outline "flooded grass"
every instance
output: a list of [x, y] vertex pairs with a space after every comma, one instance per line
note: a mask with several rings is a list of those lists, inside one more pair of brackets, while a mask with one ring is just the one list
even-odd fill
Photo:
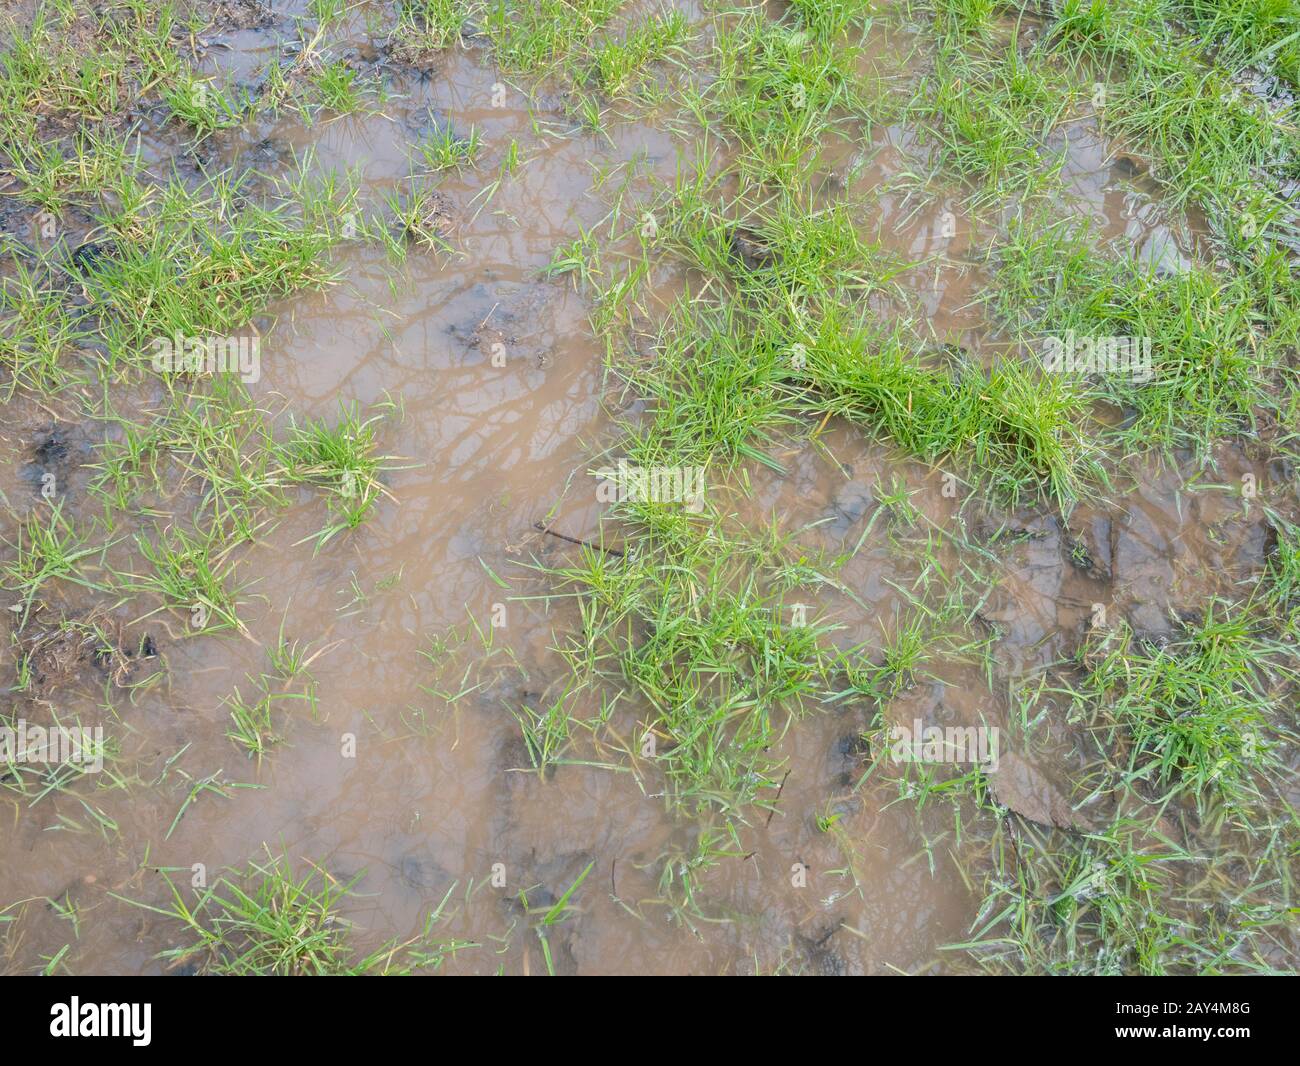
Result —
[[1300, 26], [1286, 3], [792, 0], [787, 4], [433, 0], [357, 4], [115, 0], [89, 13], [64, 0], [32, 0], [0, 15], [0, 593], [9, 634], [0, 717], [0, 968], [13, 973], [1281, 973], [1294, 971], [1300, 574], [1296, 380]]

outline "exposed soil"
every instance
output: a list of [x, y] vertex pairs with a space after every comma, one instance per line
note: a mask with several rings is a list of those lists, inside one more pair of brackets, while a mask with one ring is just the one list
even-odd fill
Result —
[[[1215, 596], [1233, 600], [1260, 581], [1278, 547], [1275, 515], [1297, 515], [1295, 470], [1278, 450], [1247, 438], [1221, 441], [1211, 453], [1125, 456], [1104, 491], [1067, 509], [1046, 500], [1009, 504], [837, 416], [765, 451], [774, 464], [747, 460], [716, 491], [737, 530], [775, 526], [809, 559], [839, 559], [838, 582], [798, 591], [810, 617], [835, 622], [834, 647], [865, 647], [876, 665], [918, 602], [936, 609], [958, 577], [972, 589], [961, 625], [976, 650], [898, 672], [880, 706], [859, 694], [804, 711], [776, 732], [773, 785], [693, 876], [688, 907], [679, 881], [708, 825], [669, 803], [663, 773], [635, 752], [651, 716], [634, 698], [616, 706], [607, 733], [575, 732], [561, 759], [540, 773], [519, 722], [562, 702], [576, 720], [600, 713], [600, 688], [569, 692], [570, 667], [556, 649], [584, 623], [577, 604], [538, 569], [620, 557], [628, 527], [608, 520], [589, 473], [607, 462], [646, 406], [607, 373], [591, 293], [546, 272], [557, 252], [607, 219], [610, 197], [594, 178], [625, 164], [642, 184], [673, 182], [688, 142], [649, 115], [586, 132], [543, 85], [534, 100], [504, 76], [472, 24], [450, 48], [410, 50], [365, 29], [362, 13], [339, 30], [353, 65], [380, 79], [387, 95], [376, 111], [307, 123], [288, 110], [194, 140], [174, 119], [148, 118], [139, 129], [149, 165], [255, 174], [249, 195], [302, 159], [314, 175], [354, 168], [365, 205], [408, 194], [412, 144], [447, 125], [480, 131], [484, 147], [472, 166], [443, 170], [419, 224], [447, 248], [408, 244], [399, 268], [377, 242], [351, 241], [328, 253], [342, 280], [328, 290], [277, 296], [248, 326], [260, 339], [260, 374], [248, 394], [276, 429], [395, 401], [379, 430], [386, 492], [362, 525], [313, 548], [327, 504], [301, 485], [251, 540], [234, 543], [241, 631], [194, 635], [186, 608], [64, 584], [45, 586], [34, 602], [5, 591], [7, 716], [102, 724], [116, 751], [115, 773], [46, 794], [6, 792], [0, 826], [0, 905], [14, 921], [0, 930], [0, 970], [34, 973], [67, 943], [61, 966], [75, 973], [195, 973], [202, 961], [160, 958], [181, 941], [174, 922], [122, 901], [165, 902], [161, 871], [240, 870], [267, 847], [361, 886], [346, 908], [363, 949], [416, 936], [450, 890], [444, 933], [475, 945], [445, 959], [448, 973], [943, 973], [971, 968], [955, 945], [977, 928], [991, 839], [1104, 832], [1124, 805], [1089, 785], [1099, 739], [1049, 680], [1074, 670], [1098, 629], [1125, 621], [1142, 648], [1166, 648]], [[870, 165], [828, 157], [833, 195], [878, 196], [861, 228], [910, 261], [945, 255], [899, 276], [904, 299], [923, 313], [938, 364], [947, 345], [986, 365], [1007, 347], [973, 296], [993, 279], [960, 183], [914, 198], [903, 178], [924, 154], [900, 125], [878, 125], [856, 150]], [[22, 521], [57, 504], [69, 521], [103, 523], [106, 504], [89, 489], [124, 425], [88, 418], [78, 406], [79, 396], [13, 394], [0, 426], [0, 484], [7, 560], [15, 559]], [[1063, 177], [1072, 206], [1168, 273], [1204, 259], [1204, 219], [1169, 209], [1144, 160], [1089, 129], [1070, 131]], [[985, 803], [966, 797], [908, 804], [910, 777], [880, 771], [887, 727], [999, 725], [1004, 748]], [[200, 69], [247, 85], [305, 7], [208, 3]], [[276, 742], [262, 759], [231, 742], [231, 693], [254, 691], [270, 650], [286, 639], [310, 645], [313, 701], [276, 705]], [[144, 499], [98, 538], [93, 573], [139, 572], [136, 534], [209, 490], [203, 477], [169, 501]], [[62, 217], [70, 301], [119, 254], [88, 218]], [[659, 268], [627, 344], [652, 366], [656, 307], [699, 280], [682, 264]], [[740, 227], [728, 247], [743, 271], [781, 270], [780, 250]], [[122, 409], [147, 427], [163, 408], [152, 386], [122, 384]], [[0, 198], [0, 229], [31, 242], [34, 207]], [[535, 926], [584, 875], [565, 920], [548, 927], [545, 960]], [[515, 141], [525, 163], [485, 197]], [[1279, 933], [1273, 966], [1295, 965], [1293, 933]], [[150, 460], [180, 477], [180, 452]]]

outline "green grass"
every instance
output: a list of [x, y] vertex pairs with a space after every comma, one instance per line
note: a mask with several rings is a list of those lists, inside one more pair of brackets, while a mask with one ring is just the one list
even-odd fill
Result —
[[715, 527], [714, 536], [672, 504], [628, 504], [647, 531], [624, 543], [624, 556], [584, 548], [572, 564], [546, 569], [559, 598], [577, 597], [582, 615], [581, 629], [563, 649], [582, 685], [606, 685], [646, 713], [637, 735], [650, 730], [658, 739], [654, 763], [663, 774], [675, 807], [743, 819], [746, 807], [774, 791], [780, 778], [769, 750], [792, 721], [827, 690], [834, 657], [823, 639], [833, 628], [812, 618], [807, 626], [791, 626], [786, 601], [794, 600], [800, 577], [813, 581], [817, 572], [789, 566], [789, 549], [777, 542], [744, 544]]
[[1218, 239], [1237, 263], [1246, 267], [1273, 243], [1294, 241], [1295, 216], [1287, 207], [1286, 183], [1295, 179], [1300, 138], [1295, 101], [1255, 94], [1242, 88], [1242, 70], [1247, 66], [1295, 85], [1296, 15], [1267, 0], [1227, 4], [1203, 0], [1137, 0], [1115, 5], [1086, 0], [1066, 0], [1048, 34], [1053, 53], [1101, 78], [1093, 103], [1101, 128], [1122, 149], [1145, 155], [1172, 202], [1181, 207], [1192, 202], [1205, 211]]
[[340, 533], [357, 528], [371, 513], [381, 498], [389, 495], [380, 478], [389, 458], [376, 455], [378, 425], [383, 416], [383, 410], [363, 420], [357, 407], [341, 407], [339, 420], [332, 424], [325, 420], [311, 419], [292, 425], [285, 449], [290, 476], [296, 481], [316, 486], [325, 494], [333, 520], [313, 538], [318, 550]]
[[435, 935], [454, 885], [450, 886], [441, 904], [430, 913], [420, 934], [404, 942], [390, 942], [363, 956], [355, 945], [355, 927], [340, 910], [354, 893], [361, 875], [344, 882], [317, 865], [308, 863], [307, 873], [297, 874], [288, 858], [268, 852], [267, 859], [222, 877], [191, 901], [169, 880], [172, 898], [168, 907], [126, 901], [175, 921], [186, 942], [159, 955], [169, 966], [196, 965], [203, 974], [227, 976], [267, 975], [286, 976], [398, 975], [438, 970], [447, 958], [472, 944]]
[[[1114, 749], [1128, 752], [1124, 774], [1160, 787], [1176, 786], [1189, 789], [1200, 799], [1214, 789], [1231, 796], [1257, 791], [1252, 782], [1265, 775], [1284, 772], [1278, 760], [1279, 738], [1291, 732], [1281, 711], [1297, 677], [1289, 646], [1249, 613], [1211, 602], [1202, 618], [1167, 647], [1142, 642], [1124, 625], [1093, 640], [1080, 654], [1087, 669], [1074, 698], [1093, 721], [1100, 715]], [[1131, 743], [1118, 743], [1121, 731]]]
[[425, 62], [435, 54], [455, 44], [459, 40], [463, 26], [472, 25], [481, 20], [486, 5], [473, 0], [404, 0], [399, 6], [397, 21], [390, 34], [390, 41], [395, 47], [397, 56], [404, 61], [414, 63]]
[[219, 130], [233, 128], [241, 125], [246, 115], [247, 105], [241, 106], [230, 98], [226, 89], [186, 71], [171, 82], [162, 92], [163, 99], [174, 116], [194, 129], [199, 140]]
[[1085, 396], [1069, 382], [1047, 379], [1015, 361], [1001, 361], [988, 371], [959, 357], [937, 367], [918, 366], [914, 350], [896, 336], [875, 337], [848, 331], [830, 316], [808, 350], [809, 377], [818, 400], [814, 405], [883, 433], [910, 453], [932, 461], [954, 460], [1006, 500], [1045, 497], [1065, 503], [1087, 493], [1098, 476], [1096, 453], [1090, 439]]
[[[192, 27], [181, 19], [174, 4], [130, 0], [105, 6], [94, 14], [78, 12], [74, 4], [61, 2], [38, 4], [30, 24], [14, 32], [0, 61], [0, 124], [7, 125], [23, 113], [45, 112], [97, 119], [112, 115], [161, 84], [170, 83], [183, 69], [172, 40], [173, 34]], [[76, 39], [75, 30], [90, 35], [89, 45]]]
[[[848, 118], [864, 118], [867, 102], [866, 87], [856, 75], [848, 49], [837, 47], [833, 27], [812, 30], [796, 14], [773, 23], [758, 8], [746, 8], [718, 19], [712, 29], [717, 76], [701, 89], [683, 91], [683, 104], [711, 128], [717, 128], [739, 147], [737, 166], [743, 175], [758, 184], [779, 186], [797, 196], [816, 165], [822, 141], [842, 128], [849, 133]], [[802, 14], [808, 16], [814, 8], [805, 4]]]
[[1035, 224], [1031, 219], [1013, 223], [1004, 243], [994, 252], [999, 284], [986, 299], [1035, 357], [1040, 357], [1046, 336], [1127, 337], [1150, 340], [1154, 379], [1140, 384], [1120, 375], [1106, 375], [1094, 383], [1094, 394], [1133, 413], [1118, 435], [1129, 446], [1194, 447], [1204, 452], [1216, 440], [1250, 428], [1260, 406], [1271, 402], [1264, 389], [1284, 359], [1283, 350], [1269, 334], [1269, 314], [1255, 304], [1259, 293], [1245, 277], [1222, 274], [1197, 264], [1177, 273], [1165, 274], [1139, 264], [1126, 248], [1111, 256], [1096, 253], [1096, 233], [1064, 223]]
[[668, 200], [648, 213], [657, 220], [645, 254], [670, 254], [710, 279], [723, 279], [724, 289], [708, 294], [688, 292], [674, 303], [655, 336], [657, 359], [649, 366], [636, 358], [616, 363], [633, 388], [653, 401], [654, 434], [689, 461], [764, 459], [780, 436], [830, 414], [846, 418], [926, 461], [951, 461], [1002, 497], [1014, 500], [1042, 496], [1065, 502], [1087, 494], [1100, 477], [1087, 391], [1071, 380], [1042, 374], [1019, 360], [1003, 359], [986, 368], [959, 352], [932, 349], [908, 315], [888, 327], [855, 307], [868, 298], [898, 299], [905, 265], [857, 232], [849, 205], [837, 202], [814, 210], [781, 192], [753, 203], [713, 204], [713, 187], [700, 174], [685, 173]]
[[1047, 39], [1061, 54], [1082, 56], [1102, 63], [1105, 70], [1130, 57], [1141, 58], [1160, 49], [1168, 31], [1162, 20], [1164, 0], [1062, 0], [1048, 29]]
[[20, 390], [51, 396], [75, 384], [79, 377], [69, 358], [70, 349], [81, 334], [74, 314], [65, 303], [50, 274], [19, 260], [14, 260], [14, 272], [0, 279], [0, 311], [3, 315], [3, 326], [0, 330], [0, 364], [4, 367], [5, 379], [0, 388], [7, 402]]
[[136, 540], [142, 560], [153, 568], [140, 574], [121, 574], [120, 578], [123, 588], [130, 593], [150, 593], [163, 601], [161, 609], [170, 608], [188, 616], [188, 625], [194, 632], [213, 632], [225, 629], [244, 630], [237, 614], [236, 593], [228, 588], [232, 566], [230, 552], [236, 545], [222, 543], [217, 537], [188, 532], [182, 528], [170, 527], [158, 531], [154, 537], [138, 534]]
[[1266, 578], [1268, 585], [1266, 594], [1277, 606], [1280, 611], [1285, 612], [1300, 605], [1300, 528], [1278, 515], [1270, 514], [1270, 521], [1275, 533], [1276, 541]]
[[342, 58], [323, 62], [310, 76], [309, 83], [312, 94], [309, 106], [331, 113], [334, 117], [358, 113], [366, 107], [365, 100], [372, 86]]
[[1274, 70], [1292, 86], [1300, 86], [1300, 11], [1288, 0], [1171, 0], [1172, 12], [1193, 32], [1208, 41], [1215, 49], [1218, 57], [1236, 67], [1251, 67]]
[[987, 185], [986, 195], [1006, 198], [1011, 188], [1053, 175], [1060, 165], [1060, 155], [1053, 159], [1046, 149], [1047, 138], [1064, 118], [1078, 90], [1033, 54], [1025, 56], [1013, 47], [989, 58], [960, 49], [942, 53], [936, 60], [933, 72], [921, 80], [911, 118], [930, 132], [940, 165], [961, 178]]
[[594, 32], [606, 24], [618, 10], [618, 0], [495, 0], [487, 5], [482, 24], [492, 43], [499, 61], [507, 71], [538, 73], [556, 65], [574, 47], [581, 44]]
[[642, 87], [649, 65], [663, 61], [679, 53], [689, 38], [690, 32], [686, 18], [680, 11], [672, 10], [661, 14], [655, 13], [635, 25], [622, 40], [607, 40], [595, 46], [591, 64], [586, 75], [607, 97], [616, 98], [631, 94]]
[[[0, 57], [0, 147], [13, 206], [45, 214], [49, 236], [12, 227], [0, 251], [0, 399], [71, 408], [104, 432], [89, 467], [94, 515], [41, 504], [11, 516], [0, 581], [13, 598], [16, 691], [40, 699], [34, 620], [60, 593], [109, 603], [125, 619], [173, 613], [172, 634], [243, 633], [248, 591], [238, 567], [299, 495], [318, 493], [326, 518], [308, 542], [322, 554], [389, 509], [384, 403], [369, 410], [343, 400], [335, 417], [275, 407], [274, 326], [265, 331], [268, 382], [153, 369], [156, 339], [241, 337], [275, 305], [345, 279], [344, 247], [387, 252], [399, 272], [414, 249], [446, 254], [453, 221], [437, 175], [478, 184], [485, 205], [537, 145], [513, 139], [494, 181], [477, 181], [498, 133], [442, 116], [400, 187], [363, 202], [361, 176], [328, 176], [305, 156], [286, 176], [195, 168], [271, 122], [299, 129], [348, 115], [347, 135], [383, 120], [389, 87], [353, 57], [359, 23], [395, 64], [495, 67], [582, 128], [532, 121], [546, 150], [592, 132], [593, 187], [609, 214], [560, 241], [548, 274], [571, 276], [589, 302], [616, 407], [616, 434], [588, 466], [703, 467], [702, 506], [631, 501], [605, 507], [598, 532], [534, 563], [528, 599], [570, 620], [553, 639], [562, 666], [532, 698], [500, 697], [540, 777], [563, 765], [623, 771], [687, 829], [656, 858], [662, 905], [698, 932], [719, 910], [706, 870], [750, 854], [781, 792], [785, 736], [810, 714], [849, 710], [874, 745], [891, 704], [959, 664], [982, 676], [993, 709], [1009, 683], [1002, 631], [979, 615], [1012, 537], [974, 535], [968, 522], [1018, 529], [1026, 514], [1067, 522], [1075, 502], [1123, 508], [1110, 482], [1153, 453], [1185, 464], [1252, 437], [1267, 460], [1294, 459], [1296, 315], [1300, 122], [1282, 87], [1296, 85], [1300, 29], [1286, 0], [1066, 0], [1039, 7], [993, 0], [794, 0], [786, 6], [629, 7], [614, 0], [414, 0], [364, 9], [314, 0], [246, 91], [190, 52], [205, 28], [173, 5], [121, 0], [90, 13], [48, 0], [9, 34]], [[1070, 799], [1094, 827], [1049, 831], [999, 803], [984, 772], [870, 763], [850, 797], [912, 821], [917, 868], [963, 879], [977, 899], [966, 934], [943, 951], [951, 968], [1058, 973], [1271, 972], [1285, 955], [1296, 823], [1281, 794], [1293, 755], [1300, 565], [1292, 497], [1267, 486], [1268, 554], [1241, 602], [1206, 601], [1165, 641], [1146, 640], [1123, 623], [1064, 640], [1063, 660], [1014, 683], [1027, 750], [1052, 710], [1079, 743]], [[151, 910], [179, 923], [166, 959], [217, 974], [399, 972], [437, 968], [461, 943], [441, 935], [444, 899], [419, 937], [363, 955], [344, 913], [356, 883], [273, 856]], [[900, 464], [874, 491], [871, 517], [837, 555], [811, 549], [815, 526], [740, 519], [755, 481], [796, 475], [789, 458], [807, 449], [832, 463], [830, 437], [849, 429], [881, 443]], [[433, 708], [400, 711], [403, 730], [433, 739], [448, 715], [530, 676], [505, 635], [474, 622], [428, 649]], [[290, 734], [288, 707], [316, 709], [315, 650], [280, 633], [265, 668], [230, 693], [221, 712], [232, 744], [260, 761]], [[1105, 194], [1181, 237], [1183, 260], [1152, 268], [1125, 239], [1105, 236], [1065, 178], [1068, 150], [1091, 132], [1137, 162]], [[1048, 340], [1069, 336], [1149, 340], [1153, 379], [1052, 374], [1042, 358]], [[23, 774], [5, 785], [28, 800], [63, 793], [54, 829], [112, 837], [119, 829], [77, 776]], [[868, 609], [840, 573], [866, 547], [893, 560], [880, 579], [902, 598], [861, 646], [842, 640]], [[637, 130], [642, 121], [685, 146], [674, 181], [604, 149]], [[929, 296], [946, 272], [969, 280], [976, 338], [936, 335]], [[970, 225], [969, 252], [920, 252], [911, 223], [941, 204]], [[930, 466], [964, 486], [950, 523], [936, 521], [910, 471]], [[593, 865], [555, 903], [523, 908], [553, 973], [552, 939]], [[185, 161], [141, 152], [139, 116], [162, 123]], [[197, 798], [232, 788], [210, 767], [192, 778], [168, 837]], [[855, 843], [829, 802], [814, 822], [852, 854]], [[75, 955], [53, 943], [44, 968], [67, 968]], [[54, 909], [77, 929], [84, 918], [67, 898]]]
[[283, 199], [266, 207], [244, 199], [242, 181], [221, 174], [194, 190], [176, 180], [162, 186], [141, 186], [134, 178], [105, 194], [100, 238], [116, 250], [89, 269], [86, 286], [95, 297], [100, 330], [107, 346], [110, 363], [141, 364], [155, 337], [233, 335], [277, 298], [304, 289], [323, 288], [338, 279], [327, 254], [342, 241], [343, 220], [351, 205], [351, 194], [330, 181], [315, 185], [303, 177], [281, 179]]
[[[230, 739], [260, 761], [272, 747], [283, 739], [277, 730], [277, 711], [282, 703], [306, 704], [314, 717], [317, 711], [317, 687], [309, 672], [309, 667], [324, 651], [309, 652], [309, 648], [296, 641], [286, 641], [283, 623], [276, 644], [268, 649], [272, 673], [248, 678], [254, 685], [255, 699], [245, 700], [238, 688], [225, 700], [230, 712], [231, 726], [227, 734]], [[302, 686], [300, 691], [290, 691], [295, 684]]]
[[452, 169], [459, 170], [473, 164], [482, 147], [482, 138], [478, 128], [472, 127], [466, 137], [458, 137], [449, 126], [419, 145], [419, 153], [427, 170], [433, 172]]
[[[1253, 242], [1228, 227], [1227, 196], [1268, 185], [1287, 165], [1288, 112], [1266, 137], [1247, 98], [1223, 95], [1219, 59], [1192, 45], [1165, 45], [1167, 7], [1155, 0], [1110, 6], [1069, 0], [1054, 7], [1039, 45], [1017, 43], [1018, 4], [928, 3], [939, 42], [889, 104], [850, 67], [848, 44], [873, 15], [858, 6], [805, 4], [778, 18], [746, 9], [719, 13], [703, 51], [718, 73], [681, 93], [706, 145], [672, 185], [635, 204], [615, 188], [606, 232], [586, 232], [557, 250], [550, 272], [570, 275], [594, 301], [593, 321], [626, 394], [643, 401], [620, 445], [641, 464], [706, 464], [711, 482], [733, 484], [757, 463], [780, 471], [779, 455], [833, 415], [915, 457], [944, 467], [994, 504], [1069, 506], [1109, 489], [1109, 471], [1142, 451], [1209, 450], [1280, 415], [1295, 392], [1285, 347], [1295, 335], [1294, 274], [1279, 243], [1283, 217], [1258, 198], [1231, 211], [1271, 209]], [[577, 596], [582, 624], [564, 648], [579, 684], [599, 686], [601, 716], [567, 690], [523, 719], [535, 764], [561, 761], [625, 699], [669, 749], [653, 756], [675, 804], [738, 822], [772, 784], [779, 767], [742, 760], [813, 705], [857, 697], [881, 706], [922, 677], [937, 645], [925, 600], [888, 628], [870, 661], [828, 652], [827, 635], [773, 633], [781, 554], [750, 556], [745, 534], [717, 520], [643, 505], [617, 508], [597, 541], [618, 544], [621, 555], [586, 546], [579, 562], [546, 568], [560, 596]], [[920, 812], [935, 799], [949, 800], [960, 841], [1002, 849], [966, 955], [990, 968], [1064, 972], [1267, 971], [1255, 952], [1283, 920], [1263, 864], [1280, 862], [1283, 848], [1264, 847], [1258, 882], [1224, 888], [1228, 848], [1198, 858], [1205, 876], [1191, 887], [1179, 879], [1200, 843], [1142, 840], [1147, 812], [1119, 818], [1085, 841], [1047, 840], [1024, 871], [1007, 866], [1006, 835], [980, 776], [912, 775], [897, 794]], [[1290, 617], [1211, 608], [1170, 647], [1143, 644], [1123, 627], [1079, 650], [1082, 674], [1065, 690], [1102, 745], [1101, 768], [1082, 787], [1192, 808], [1219, 826], [1225, 803], [1265, 835], [1278, 747], [1291, 742], [1279, 712], [1295, 681], [1283, 650]], [[837, 141], [899, 116], [923, 137], [910, 182], [956, 190], [988, 250], [975, 258], [990, 274], [975, 298], [1003, 346], [987, 358], [929, 338], [906, 289], [929, 264], [907, 263], [868, 238], [857, 220], [877, 205], [813, 190]], [[1061, 210], [1063, 153], [1048, 147], [1093, 110], [1127, 152], [1150, 147], [1172, 211], [1206, 205], [1228, 259], [1158, 271]], [[1046, 337], [1149, 337], [1156, 367], [1153, 381], [1048, 373], [1041, 356]], [[734, 841], [725, 828], [669, 862], [661, 888], [692, 900], [698, 870], [729, 858]], [[686, 268], [684, 291], [662, 306], [647, 291], [663, 264]], [[1291, 540], [1281, 533], [1273, 563], [1277, 602], [1289, 603]], [[925, 528], [903, 488], [889, 496], [892, 522]], [[993, 676], [997, 655], [968, 634], [955, 644]], [[952, 625], [971, 616], [949, 595], [936, 617]], [[1211, 921], [1199, 911], [1236, 892]], [[929, 551], [942, 557], [944, 538], [929, 532]], [[634, 322], [641, 342], [633, 349], [622, 338]], [[1187, 935], [1188, 923], [1204, 922], [1203, 940]], [[940, 587], [962, 584], [943, 566]], [[1090, 888], [1100, 862], [1106, 888]], [[630, 740], [627, 764], [643, 773]]]
[[1176, 200], [1190, 197], [1219, 210], [1229, 210], [1248, 185], [1288, 171], [1293, 166], [1297, 142], [1293, 108], [1273, 117], [1264, 104], [1238, 91], [1223, 71], [1199, 68], [1189, 55], [1176, 53], [1151, 59], [1112, 88], [1103, 115], [1104, 129], [1122, 143], [1141, 144], [1155, 156], [1159, 174], [1167, 173]]
[[448, 211], [445, 199], [434, 187], [412, 180], [404, 192], [394, 191], [387, 195], [386, 202], [393, 219], [392, 226], [381, 226], [379, 239], [387, 248], [391, 256], [400, 263], [405, 260], [410, 245], [424, 252], [450, 253], [452, 247], [446, 238], [454, 221]]
[[[555, 976], [556, 972], [548, 935], [551, 929], [565, 920], [571, 910], [577, 910], [568, 903], [588, 876], [595, 864], [594, 859], [584, 869], [557, 901], [543, 912], [535, 928], [549, 975]], [[521, 902], [526, 910], [530, 910], [526, 892], [521, 894]]]
[[61, 502], [48, 508], [42, 507], [30, 511], [18, 526], [17, 537], [12, 546], [14, 555], [0, 573], [4, 588], [21, 595], [21, 610], [24, 618], [38, 595], [52, 581], [69, 582], [87, 589], [103, 587], [89, 577], [92, 559], [102, 565], [105, 546], [96, 547], [89, 544], [89, 534], [63, 515]]

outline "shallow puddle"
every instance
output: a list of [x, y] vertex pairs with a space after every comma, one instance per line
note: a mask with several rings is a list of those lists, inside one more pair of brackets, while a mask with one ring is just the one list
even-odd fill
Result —
[[[579, 718], [600, 714], [605, 688], [573, 689], [560, 646], [583, 627], [578, 605], [536, 567], [572, 565], [621, 541], [592, 473], [620, 453], [621, 417], [640, 409], [607, 372], [590, 295], [546, 270], [559, 249], [603, 224], [622, 173], [639, 189], [673, 181], [693, 144], [650, 120], [613, 122], [606, 137], [581, 130], [560, 94], [529, 97], [472, 36], [422, 70], [398, 62], [355, 24], [344, 52], [386, 88], [375, 114], [262, 117], [189, 148], [169, 122], [146, 122], [141, 138], [150, 167], [250, 173], [250, 189], [267, 189], [299, 159], [311, 174], [352, 171], [364, 212], [409, 192], [417, 144], [446, 129], [483, 138], [476, 161], [437, 176], [440, 250], [408, 244], [402, 264], [363, 240], [331, 253], [339, 284], [274, 300], [254, 321], [261, 363], [247, 396], [278, 434], [351, 405], [384, 414], [376, 424], [386, 494], [361, 527], [314, 546], [327, 509], [319, 494], [294, 485], [251, 544], [232, 543], [243, 632], [193, 636], [184, 611], [65, 585], [27, 609], [8, 597], [9, 671], [24, 657], [30, 685], [6, 698], [13, 714], [101, 723], [119, 752], [110, 774], [41, 796], [6, 791], [0, 811], [0, 959], [10, 972], [38, 971], [66, 944], [65, 967], [77, 973], [193, 972], [158, 957], [178, 945], [176, 922], [129, 901], [166, 906], [165, 873], [180, 886], [280, 853], [358, 885], [344, 909], [363, 951], [418, 936], [431, 909], [442, 907], [441, 935], [474, 945], [448, 955], [445, 970], [469, 973], [928, 973], [964, 968], [947, 945], [965, 941], [977, 917], [990, 814], [962, 795], [917, 809], [912, 784], [882, 757], [874, 704], [860, 694], [791, 714], [768, 753], [777, 786], [730, 828], [674, 807], [654, 758], [635, 758], [651, 708], [625, 697], [598, 734], [576, 731], [558, 764], [538, 773], [519, 723], [558, 705]], [[1143, 640], [1166, 641], [1213, 596], [1235, 597], [1257, 580], [1274, 541], [1264, 506], [1295, 514], [1294, 473], [1259, 449], [1224, 443], [1208, 460], [1136, 458], [1111, 473], [1113, 488], [1066, 513], [1044, 504], [1010, 510], [976, 493], [954, 463], [927, 463], [843, 420], [829, 417], [709, 486], [736, 529], [777, 529], [830, 581], [783, 606], [833, 629], [830, 644], [878, 665], [918, 617], [923, 645], [953, 647], [898, 679], [882, 701], [882, 725], [997, 726], [1007, 750], [991, 785], [996, 802], [1039, 826], [1074, 832], [1103, 816], [1071, 790], [1091, 762], [1086, 726], [1024, 696], [1024, 685], [1075, 655], [1093, 631], [1124, 619]], [[994, 223], [966, 206], [962, 185], [916, 191], [904, 179], [924, 154], [906, 124], [878, 126], [860, 148], [823, 161], [861, 213], [859, 231], [908, 263], [897, 304], [917, 315], [928, 343], [966, 348], [982, 363], [1016, 354], [978, 300], [994, 277], [983, 256]], [[104, 510], [88, 487], [120, 429], [20, 394], [7, 405], [0, 448], [9, 553], [23, 517], [50, 505], [41, 488], [54, 474], [67, 518], [90, 525]], [[1065, 153], [1061, 198], [1167, 273], [1203, 257], [1204, 220], [1171, 215], [1096, 129], [1077, 125], [1047, 148]], [[264, 18], [253, 5], [221, 4], [199, 68], [251, 88], [305, 4]], [[255, 759], [231, 741], [232, 696], [255, 698], [272, 649], [288, 641], [312, 655], [307, 676], [277, 687], [271, 748]], [[139, 568], [134, 533], [156, 528], [156, 514], [138, 513], [112, 530], [104, 568]], [[653, 283], [665, 303], [695, 284], [686, 267], [663, 266]], [[159, 397], [123, 392], [117, 408], [147, 424]], [[1039, 713], [1051, 720], [1031, 747], [1016, 724]], [[540, 921], [577, 884], [562, 922]], [[59, 625], [98, 621], [112, 641]]]

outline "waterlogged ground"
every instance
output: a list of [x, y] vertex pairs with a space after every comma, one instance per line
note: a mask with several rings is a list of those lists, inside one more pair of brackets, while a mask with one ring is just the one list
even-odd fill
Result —
[[[1296, 384], [1299, 17], [1289, 4], [805, 0], [748, 7], [577, 0], [524, 3], [47, 3], [6, 5], [0, 30], [0, 343], [3, 659], [0, 765], [0, 968], [11, 973], [1272, 973], [1296, 968], [1297, 636], [1300, 631]], [[97, 745], [83, 761], [38, 759], [31, 727], [65, 729]], [[602, 476], [620, 465], [702, 491], [669, 500]], [[242, 374], [203, 360], [242, 341]], [[198, 364], [159, 359], [179, 344]]]

